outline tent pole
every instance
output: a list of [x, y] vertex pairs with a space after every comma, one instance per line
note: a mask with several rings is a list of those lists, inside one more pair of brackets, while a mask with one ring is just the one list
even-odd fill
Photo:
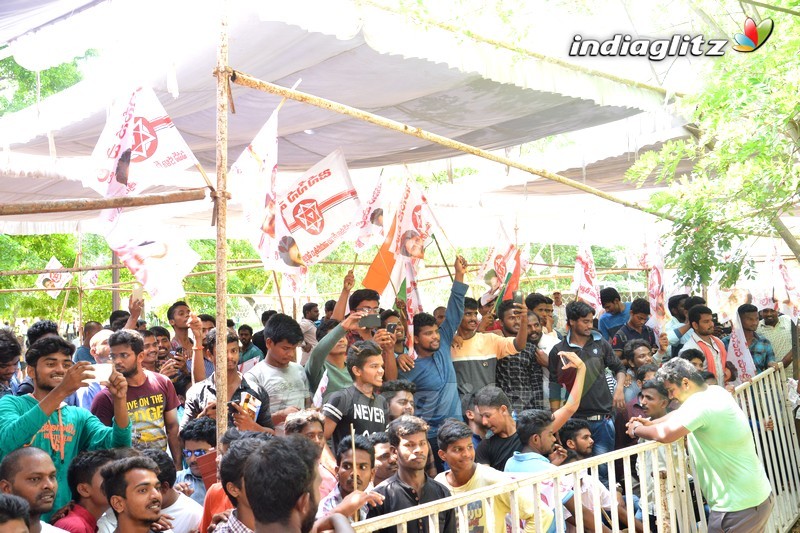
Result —
[[[216, 81], [217, 118], [216, 137], [216, 161], [217, 183], [214, 206], [216, 225], [216, 320], [219, 325], [216, 341], [216, 396], [220, 402], [227, 403], [228, 396], [227, 374], [224, 370], [227, 366], [226, 308], [227, 298], [227, 202], [229, 195], [226, 188], [227, 176], [227, 152], [229, 89], [229, 78], [226, 74], [228, 66], [228, 0], [221, 1], [220, 38], [217, 52]], [[217, 440], [220, 441], [228, 426], [228, 418], [223, 409], [217, 419]]]
[[112, 310], [120, 310], [120, 297], [118, 285], [120, 281], [120, 268], [119, 258], [116, 252], [112, 250], [111, 262], [114, 267], [112, 270], [112, 285], [115, 287], [112, 291]]
[[84, 198], [63, 200], [54, 200], [39, 202], [26, 202], [6, 204], [0, 204], [0, 216], [20, 215], [98, 210], [110, 208], [138, 207], [143, 206], [204, 200], [207, 189], [203, 188], [166, 193], [161, 193], [133, 196], [88, 199]]

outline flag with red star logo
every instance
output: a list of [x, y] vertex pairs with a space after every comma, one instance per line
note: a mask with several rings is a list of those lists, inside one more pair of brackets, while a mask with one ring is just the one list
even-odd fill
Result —
[[[174, 174], [167, 171], [182, 171], [199, 164], [152, 89], [148, 87], [139, 87], [113, 103], [104, 128], [92, 153], [92, 157], [96, 162], [96, 173], [84, 178], [83, 183], [106, 197], [117, 197], [138, 194], [148, 187], [167, 184], [175, 184]], [[100, 218], [111, 223], [119, 216], [120, 210], [104, 210]]]
[[511, 241], [502, 224], [500, 224], [497, 235], [494, 241], [494, 245], [491, 247], [487, 256], [477, 275], [477, 279], [483, 279], [488, 286], [490, 291], [494, 293], [499, 290], [506, 280], [506, 275], [513, 270], [513, 264], [515, 253], [517, 249]]
[[354, 213], [361, 213], [361, 204], [351, 180], [343, 152], [338, 149], [310, 169], [277, 198], [276, 235], [278, 242], [278, 256], [284, 264], [280, 269], [289, 272], [297, 272], [326, 258], [358, 223]]
[[262, 128], [232, 166], [229, 175], [233, 199], [242, 204], [245, 224], [249, 229], [249, 239], [258, 253], [266, 269], [272, 269], [280, 263], [275, 221], [276, 207], [276, 189], [278, 153], [277, 121], [277, 113], [274, 111]]

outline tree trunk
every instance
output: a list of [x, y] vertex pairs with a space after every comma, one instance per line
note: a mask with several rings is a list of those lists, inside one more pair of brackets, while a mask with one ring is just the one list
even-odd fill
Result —
[[800, 243], [785, 224], [781, 220], [779, 216], [777, 216], [772, 220], [773, 226], [792, 252], [795, 257], [800, 261]]

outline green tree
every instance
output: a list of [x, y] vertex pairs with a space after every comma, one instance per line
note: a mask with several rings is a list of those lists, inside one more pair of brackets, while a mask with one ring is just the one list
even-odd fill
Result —
[[[14, 89], [13, 95], [10, 100], [4, 96], [0, 96], [0, 117], [6, 113], [17, 111], [35, 104], [37, 100], [37, 73], [26, 69], [17, 64], [13, 56], [0, 60], [0, 85], [7, 85]], [[90, 50], [83, 56], [76, 58], [71, 62], [62, 64], [39, 73], [40, 87], [40, 98], [44, 99], [48, 96], [59, 92], [76, 84], [83, 78], [79, 68], [81, 63], [88, 58], [96, 55], [95, 50]]]
[[[732, 286], [741, 274], [750, 275], [752, 267], [744, 242], [753, 235], [781, 236], [800, 260], [800, 247], [780, 218], [797, 202], [799, 175], [800, 104], [797, 98], [800, 63], [797, 59], [797, 51], [800, 46], [800, 18], [778, 12], [770, 12], [776, 28], [765, 45], [751, 53], [738, 53], [728, 47], [725, 56], [714, 61], [701, 92], [680, 101], [682, 111], [699, 133], [690, 139], [665, 143], [660, 151], [644, 153], [629, 172], [629, 178], [639, 184], [652, 175], [669, 187], [666, 192], [653, 195], [651, 205], [675, 220], [668, 238], [672, 243], [669, 256], [683, 282], [695, 287], [709, 284], [716, 272], [722, 273], [722, 286]], [[690, 176], [676, 176], [674, 172], [679, 161], [685, 158], [695, 161]], [[791, 7], [787, 0], [776, 4]]]

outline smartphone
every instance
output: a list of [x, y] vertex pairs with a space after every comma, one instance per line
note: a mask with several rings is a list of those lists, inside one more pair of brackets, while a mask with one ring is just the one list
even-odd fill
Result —
[[377, 328], [381, 327], [381, 323], [380, 316], [376, 314], [370, 314], [362, 317], [359, 321], [359, 327], [366, 328]]
[[560, 351], [559, 354], [558, 354], [562, 364], [562, 367], [566, 366], [569, 362], [561, 353]]
[[132, 296], [131, 296], [134, 301], [143, 299], [143, 287], [139, 284], [135, 285], [132, 291]]
[[389, 323], [388, 325], [387, 323], [386, 329], [389, 334], [394, 334], [397, 328], [398, 323]]
[[524, 296], [523, 291], [519, 290], [513, 292], [513, 302], [515, 303], [522, 304], [524, 300]]

